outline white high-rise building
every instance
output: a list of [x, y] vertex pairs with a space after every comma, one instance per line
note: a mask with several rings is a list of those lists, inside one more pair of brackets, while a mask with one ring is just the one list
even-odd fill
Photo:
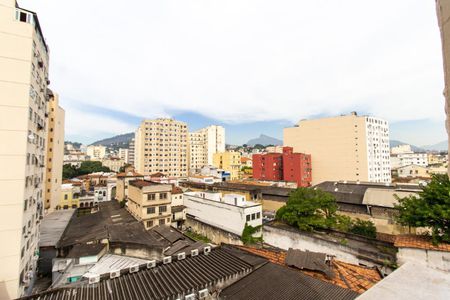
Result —
[[313, 168], [312, 173], [313, 185], [326, 181], [336, 181], [341, 180], [391, 183], [390, 153], [389, 144], [389, 126], [387, 121], [369, 116], [358, 116], [355, 112], [349, 115], [301, 121], [294, 127], [284, 129], [284, 145], [293, 147], [295, 152], [311, 154]]
[[189, 168], [188, 159], [188, 131], [186, 123], [166, 118], [160, 118], [153, 120], [143, 120], [135, 134], [135, 155], [134, 164], [137, 172], [144, 175], [149, 175], [160, 172], [168, 176], [175, 177], [187, 177]]
[[49, 118], [49, 97], [47, 92], [49, 63], [49, 52], [36, 13], [18, 7], [16, 0], [0, 0], [0, 163], [0, 240], [3, 244], [0, 248], [0, 299], [14, 299], [31, 293], [36, 272], [36, 267], [39, 256], [38, 246], [40, 221], [43, 215], [47, 162], [47, 150]]
[[212, 125], [205, 128], [189, 133], [190, 150], [190, 168], [191, 172], [195, 172], [205, 166], [213, 164], [213, 155], [216, 153], [225, 151], [225, 130], [222, 126]]
[[106, 147], [101, 145], [92, 145], [87, 147], [87, 154], [90, 158], [92, 160], [102, 160], [106, 155]]
[[118, 153], [118, 157], [126, 163], [128, 164], [130, 163], [129, 154], [129, 149], [123, 148], [119, 148]]

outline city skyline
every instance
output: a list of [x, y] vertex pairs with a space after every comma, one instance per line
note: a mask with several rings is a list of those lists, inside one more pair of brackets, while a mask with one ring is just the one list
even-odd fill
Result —
[[[133, 131], [141, 119], [170, 116], [184, 121], [191, 116], [200, 117], [226, 127], [231, 144], [240, 144], [261, 133], [280, 138], [283, 127], [290, 126], [301, 119], [337, 115], [356, 111], [383, 118], [391, 123], [392, 138], [421, 146], [445, 141], [442, 57], [434, 3], [419, 1], [380, 1], [363, 5], [358, 1], [349, 0], [338, 4], [331, 4], [282, 1], [275, 6], [269, 1], [258, 2], [246, 1], [222, 3], [197, 1], [181, 3], [171, 1], [164, 3], [152, 2], [141, 5], [137, 14], [123, 14], [122, 5], [100, 1], [88, 10], [83, 0], [67, 5], [50, 0], [43, 3], [26, 0], [20, 2], [41, 14], [47, 38], [52, 46], [52, 86], [60, 92], [62, 105], [67, 109], [67, 137], [87, 143], [112, 135]], [[98, 21], [110, 18], [119, 20], [113, 31], [111, 23]], [[83, 14], [83, 24], [71, 21]], [[205, 126], [192, 123], [192, 131]], [[86, 51], [80, 51], [80, 45], [89, 45]], [[254, 22], [246, 22], [249, 16]], [[233, 130], [237, 123], [240, 129]]]

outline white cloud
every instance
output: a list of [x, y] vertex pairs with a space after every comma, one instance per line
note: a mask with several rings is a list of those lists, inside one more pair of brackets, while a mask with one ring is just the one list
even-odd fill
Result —
[[[443, 78], [440, 40], [434, 1], [412, 0], [347, 0], [335, 1], [317, 0], [311, 1], [289, 0], [213, 0], [191, 1], [183, 0], [119, 1], [95, 0], [61, 1], [53, 0], [39, 1], [23, 0], [19, 4], [37, 11], [51, 50], [51, 73], [52, 87], [61, 94], [63, 105], [65, 97], [144, 117], [154, 117], [171, 110], [191, 110], [213, 118], [231, 122], [284, 119], [293, 121], [317, 114], [335, 115], [357, 109], [394, 121], [420, 119], [443, 119]], [[71, 122], [78, 130], [85, 129], [80, 122]]]

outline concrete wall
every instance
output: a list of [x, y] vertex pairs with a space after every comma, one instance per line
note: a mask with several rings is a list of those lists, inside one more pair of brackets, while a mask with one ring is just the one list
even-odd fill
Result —
[[450, 252], [437, 251], [413, 248], [400, 248], [397, 255], [398, 263], [401, 265], [407, 262], [411, 262], [416, 263], [425, 264], [430, 267], [448, 272], [450, 272]]
[[210, 240], [215, 244], [219, 244], [223, 243], [237, 245], [242, 245], [242, 243], [239, 236], [235, 234], [228, 232], [216, 227], [207, 224], [199, 221], [187, 216], [185, 224], [186, 228], [190, 227], [192, 231], [196, 233], [206, 237]]

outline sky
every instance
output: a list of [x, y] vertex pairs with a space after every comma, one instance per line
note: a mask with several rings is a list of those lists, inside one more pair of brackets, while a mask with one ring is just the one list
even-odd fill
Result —
[[134, 131], [143, 118], [171, 117], [187, 122], [191, 131], [212, 124], [225, 125], [227, 144], [241, 144], [262, 134], [282, 139], [282, 128], [296, 124], [300, 119], [339, 115], [353, 111], [383, 118], [390, 122], [391, 138], [421, 146], [445, 141], [442, 54], [434, 1], [412, 0], [313, 0], [189, 0], [105, 1], [18, 0], [20, 6], [37, 12], [50, 52], [50, 88], [60, 95], [60, 102], [66, 113], [66, 140], [88, 143], [118, 134]]

